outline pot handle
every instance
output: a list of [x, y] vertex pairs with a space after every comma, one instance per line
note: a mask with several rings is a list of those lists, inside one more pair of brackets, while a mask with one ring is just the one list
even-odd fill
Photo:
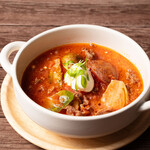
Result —
[[150, 100], [145, 102], [139, 107], [139, 111], [142, 112], [148, 110], [150, 110]]
[[15, 41], [17, 42], [13, 42], [8, 44], [1, 50], [0, 57], [0, 62], [2, 66], [7, 73], [12, 76], [12, 65], [9, 60], [9, 57], [11, 53], [15, 51], [20, 49], [26, 42], [20, 41]]

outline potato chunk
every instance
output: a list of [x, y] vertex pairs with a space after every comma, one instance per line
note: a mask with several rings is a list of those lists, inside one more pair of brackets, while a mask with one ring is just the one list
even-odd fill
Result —
[[108, 86], [102, 97], [101, 102], [101, 104], [105, 106], [108, 111], [114, 111], [122, 108], [128, 104], [129, 103], [129, 99], [127, 90], [125, 85], [123, 81], [113, 80], [112, 80]]
[[59, 86], [62, 86], [62, 71], [61, 66], [60, 59], [55, 59], [52, 66], [51, 65], [50, 71], [50, 75], [49, 73], [50, 79], [50, 83], [52, 83]]

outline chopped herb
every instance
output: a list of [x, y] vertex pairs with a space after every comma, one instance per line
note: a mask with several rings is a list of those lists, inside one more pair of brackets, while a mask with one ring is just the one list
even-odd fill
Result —
[[84, 65], [81, 66], [82, 69], [87, 70], [86, 66]]
[[85, 77], [83, 76], [81, 76], [81, 84], [83, 88], [86, 88], [87, 84], [87, 81]]
[[71, 68], [72, 69], [67, 70], [67, 72], [71, 77], [75, 77], [76, 75], [76, 70]]
[[77, 92], [78, 87], [77, 80], [76, 78], [75, 85], [75, 89]]
[[87, 72], [86, 76], [88, 81], [89, 81], [89, 74]]
[[[64, 66], [67, 70], [68, 75], [72, 78], [70, 78], [71, 81], [71, 79], [75, 81], [75, 85], [73, 84], [72, 86], [72, 83], [69, 83], [69, 84], [73, 89], [77, 90], [78, 89], [77, 78], [75, 77], [81, 76], [81, 84], [83, 88], [86, 88], [87, 84], [87, 79], [89, 82], [89, 75], [86, 67], [85, 64], [87, 62], [87, 58], [85, 61], [81, 60], [77, 63], [73, 63], [72, 61], [68, 61], [67, 63], [63, 64]], [[68, 66], [71, 62], [73, 65], [72, 67], [68, 68]]]
[[81, 70], [77, 70], [76, 75], [77, 76], [82, 75], [86, 72], [85, 71], [80, 69]]
[[[86, 68], [85, 65], [86, 61], [87, 63], [87, 57], [85, 61], [81, 60], [76, 64], [79, 64], [77, 65], [81, 67], [84, 66]], [[85, 69], [85, 70], [86, 70], [86, 69]]]
[[73, 64], [73, 61], [67, 61], [67, 63], [63, 63], [64, 68], [67, 70], [70, 69], [67, 67], [71, 64]]
[[67, 96], [69, 98], [67, 99], [73, 100], [74, 96], [72, 92], [66, 90], [62, 90], [57, 93], [59, 96]]
[[51, 109], [51, 110], [55, 112], [60, 112], [62, 109], [62, 107], [58, 107], [56, 106]]
[[87, 58], [85, 62], [82, 61], [77, 62], [79, 63], [74, 64], [76, 66], [74, 68], [70, 68], [69, 70], [68, 65], [72, 63], [73, 64], [73, 62], [72, 61], [68, 61], [68, 62], [63, 64], [66, 69], [67, 69], [67, 72], [70, 76], [75, 78], [77, 76], [82, 75], [86, 72], [83, 70], [87, 70], [85, 65], [83, 64], [85, 64], [87, 60]]

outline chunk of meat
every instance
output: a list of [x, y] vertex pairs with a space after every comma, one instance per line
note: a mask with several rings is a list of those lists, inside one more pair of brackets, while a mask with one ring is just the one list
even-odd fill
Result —
[[83, 104], [80, 104], [80, 106], [81, 110], [77, 110], [77, 109], [73, 107], [75, 106], [71, 106], [69, 105], [64, 109], [66, 109], [66, 113], [67, 115], [78, 116], [86, 116], [90, 115], [91, 111], [90, 107], [88, 106], [90, 105], [86, 106], [83, 107]]
[[66, 114], [76, 116], [87, 116], [91, 114], [92, 109], [89, 104], [89, 100], [85, 97], [87, 96], [83, 96], [81, 93], [77, 93], [74, 95], [74, 99], [66, 108], [65, 106], [66, 112]]
[[80, 93], [78, 92], [74, 94], [74, 100], [72, 101], [73, 105], [74, 108], [78, 110], [80, 109], [80, 104], [82, 103], [83, 95]]
[[72, 104], [73, 102], [73, 107], [77, 110], [79, 110], [80, 104], [79, 100], [75, 99], [76, 100], [73, 100]]
[[53, 64], [50, 69], [49, 77], [50, 79], [50, 83], [56, 84], [55, 85], [60, 87], [61, 85], [62, 87], [62, 71], [61, 66], [60, 59], [56, 59], [52, 62]]
[[140, 88], [141, 87], [141, 83], [139, 79], [133, 70], [129, 69], [128, 69], [126, 73], [125, 73], [127, 81], [128, 81], [126, 84], [127, 90], [128, 88], [129, 95], [132, 94], [132, 93], [135, 89], [132, 88], [133, 84], [135, 87], [135, 84], [137, 88]]
[[92, 49], [89, 49], [89, 50], [85, 48], [81, 51], [84, 51], [87, 59], [91, 59], [90, 60], [95, 58], [95, 54]]
[[74, 100], [78, 100], [79, 102], [79, 104], [83, 104], [84, 106], [89, 105], [89, 101], [87, 97], [81, 93], [79, 92], [78, 92], [74, 94]]
[[129, 99], [127, 90], [125, 85], [123, 81], [116, 80], [112, 80], [110, 84], [108, 86], [102, 97], [101, 101], [101, 105], [105, 107], [104, 108], [107, 110], [105, 111], [114, 111], [122, 108], [128, 104], [129, 104]]
[[139, 82], [139, 80], [134, 72], [130, 69], [128, 69], [126, 73], [126, 78], [129, 82], [131, 84], [135, 84]]
[[74, 95], [75, 98], [80, 100], [80, 102], [83, 98], [83, 94], [79, 92], [76, 92]]
[[69, 106], [66, 106], [65, 110], [66, 108], [66, 113], [67, 115], [78, 116], [82, 116], [82, 113], [78, 110], [77, 110], [72, 106], [68, 105]]
[[85, 95], [83, 97], [83, 102], [84, 103], [80, 104], [80, 109], [82, 113], [83, 116], [87, 116], [91, 114], [91, 109], [92, 109], [90, 105], [89, 106], [89, 101]]
[[101, 82], [106, 83], [111, 83], [109, 82], [113, 79], [118, 79], [118, 73], [115, 67], [111, 64], [105, 61], [101, 60], [88, 60], [87, 63], [87, 69], [88, 67], [91, 71]]
[[83, 104], [84, 106], [89, 105], [89, 101], [85, 95], [83, 97]]

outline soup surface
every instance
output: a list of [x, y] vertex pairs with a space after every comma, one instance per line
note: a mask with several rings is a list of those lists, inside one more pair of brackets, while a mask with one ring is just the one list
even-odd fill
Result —
[[143, 82], [140, 74], [136, 67], [128, 60], [124, 57], [116, 52], [108, 48], [98, 45], [94, 44], [80, 43], [70, 44], [57, 47], [49, 50], [41, 55], [31, 62], [25, 71], [22, 80], [22, 87], [25, 93], [34, 101], [38, 104], [52, 111], [69, 115], [78, 116], [89, 116], [98, 115], [111, 112], [120, 109], [133, 101], [140, 95], [143, 90]]

